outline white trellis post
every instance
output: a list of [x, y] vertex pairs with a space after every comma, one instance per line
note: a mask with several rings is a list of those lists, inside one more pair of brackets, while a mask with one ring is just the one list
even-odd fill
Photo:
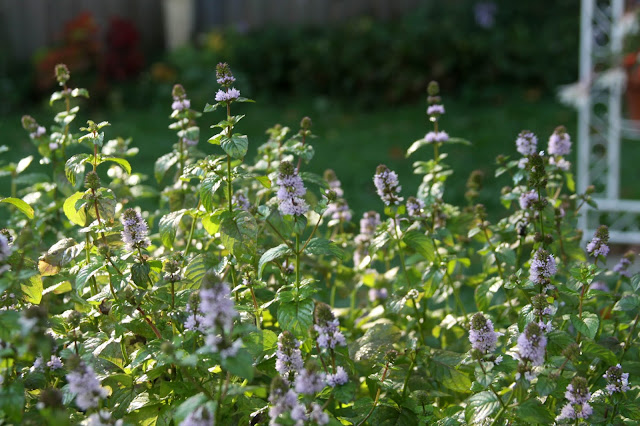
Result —
[[624, 10], [624, 0], [581, 0], [580, 85], [589, 88], [588, 99], [579, 107], [578, 126], [577, 180], [579, 192], [584, 192], [589, 185], [595, 185], [594, 201], [599, 205], [597, 210], [588, 207], [579, 220], [579, 227], [584, 230], [584, 238], [589, 240], [601, 222], [609, 225], [610, 240], [615, 243], [627, 243], [640, 244], [640, 200], [626, 200], [620, 198], [620, 178], [621, 138], [640, 139], [640, 128], [637, 123], [622, 119], [621, 98], [624, 92], [623, 79], [616, 78], [610, 79], [604, 84], [598, 79], [597, 70], [610, 68], [611, 60], [620, 67], [621, 61], [623, 38], [621, 23]]

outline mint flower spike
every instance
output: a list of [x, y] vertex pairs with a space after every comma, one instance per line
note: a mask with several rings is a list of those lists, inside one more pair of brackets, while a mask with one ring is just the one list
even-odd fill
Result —
[[611, 395], [614, 393], [623, 393], [630, 389], [629, 384], [629, 373], [625, 373], [623, 372], [620, 364], [618, 364], [609, 368], [603, 376], [607, 381], [608, 383], [606, 387], [607, 392]]
[[149, 246], [151, 241], [147, 238], [148, 232], [148, 227], [145, 221], [140, 214], [135, 209], [129, 208], [122, 215], [121, 219], [124, 229], [121, 233], [121, 235], [126, 247], [129, 251], [133, 251], [145, 248]]
[[9, 239], [2, 233], [0, 233], [0, 274], [1, 274], [10, 269], [10, 265], [6, 264], [6, 262], [11, 254], [11, 250], [10, 243]]
[[325, 376], [324, 372], [319, 371], [317, 364], [313, 362], [308, 362], [306, 367], [300, 371], [295, 381], [295, 391], [300, 394], [314, 395], [323, 390], [326, 384]]
[[527, 130], [523, 130], [517, 137], [516, 142], [517, 151], [524, 156], [529, 155], [535, 154], [537, 151], [537, 144], [538, 140], [534, 133]]
[[530, 274], [529, 279], [536, 284], [549, 284], [549, 279], [556, 274], [557, 268], [555, 258], [544, 249], [540, 248], [535, 253], [530, 265]]
[[281, 214], [286, 215], [300, 216], [305, 214], [309, 208], [303, 197], [306, 193], [306, 189], [302, 180], [297, 171], [289, 161], [284, 161], [280, 164], [278, 177], [276, 182], [279, 186], [277, 193], [277, 197], [279, 206], [279, 210]]
[[523, 362], [529, 362], [534, 366], [538, 366], [543, 364], [546, 350], [547, 340], [538, 324], [534, 322], [528, 324], [524, 332], [519, 335], [517, 342], [517, 353], [516, 357]]
[[607, 225], [603, 225], [598, 228], [593, 238], [588, 244], [586, 248], [588, 254], [596, 258], [600, 256], [606, 257], [610, 250], [608, 245], [609, 237], [609, 233]]
[[288, 331], [284, 331], [279, 335], [276, 354], [276, 364], [275, 368], [289, 385], [293, 384], [298, 372], [304, 368], [304, 365], [300, 349], [301, 343]]
[[77, 367], [65, 376], [67, 380], [70, 392], [76, 394], [76, 405], [83, 411], [98, 407], [100, 399], [106, 398], [108, 394], [107, 390], [101, 386], [99, 381], [92, 367], [86, 364], [80, 360]]
[[399, 196], [401, 189], [399, 183], [397, 174], [393, 171], [389, 169], [384, 165], [379, 165], [376, 170], [376, 174], [374, 176], [374, 183], [376, 187], [377, 193], [385, 204], [386, 205], [398, 205], [402, 202], [404, 198]]
[[173, 102], [171, 107], [173, 111], [177, 111], [188, 110], [190, 107], [190, 101], [187, 97], [186, 92], [181, 84], [175, 84], [172, 91]]
[[270, 425], [278, 425], [279, 417], [284, 414], [289, 413], [291, 418], [294, 420], [302, 422], [306, 420], [306, 410], [303, 404], [298, 401], [298, 394], [294, 391], [290, 389], [286, 381], [280, 376], [277, 376], [272, 379], [270, 391], [269, 400], [270, 406], [269, 411]]
[[236, 80], [232, 73], [228, 64], [226, 63], [219, 63], [216, 67], [216, 75], [217, 83], [226, 88], [232, 85]]
[[593, 412], [592, 407], [588, 404], [591, 394], [588, 389], [588, 383], [586, 379], [576, 376], [568, 386], [564, 397], [569, 401], [562, 409], [560, 414], [555, 421], [581, 419], [587, 419]]
[[571, 151], [571, 139], [564, 126], [560, 126], [555, 129], [553, 133], [550, 137], [548, 143], [548, 148], [547, 150], [549, 155], [556, 155], [558, 156], [569, 155]]
[[491, 320], [486, 318], [482, 313], [478, 312], [471, 319], [469, 335], [469, 340], [473, 350], [476, 350], [483, 354], [491, 353], [496, 350], [497, 338], [503, 334], [501, 333], [495, 332], [493, 324]]
[[215, 424], [215, 419], [213, 415], [205, 405], [202, 405], [190, 413], [180, 424], [180, 426], [210, 426]]
[[320, 348], [333, 349], [337, 346], [346, 346], [346, 341], [345, 337], [341, 331], [339, 331], [339, 321], [335, 317], [328, 304], [322, 303], [317, 303], [314, 314], [315, 318], [315, 323], [314, 328], [318, 334], [317, 343]]
[[613, 271], [619, 274], [620, 276], [630, 278], [631, 275], [628, 269], [633, 263], [635, 259], [635, 251], [630, 250], [622, 257], [618, 263], [614, 266]]

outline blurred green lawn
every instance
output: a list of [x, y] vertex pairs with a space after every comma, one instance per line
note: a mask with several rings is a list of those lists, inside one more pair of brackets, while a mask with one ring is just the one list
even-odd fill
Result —
[[[432, 158], [432, 150], [426, 146], [407, 160], [404, 155], [410, 144], [432, 128], [425, 114], [426, 104], [420, 103], [398, 106], [381, 105], [369, 110], [324, 98], [303, 97], [282, 99], [256, 99], [257, 103], [237, 105], [232, 112], [246, 114], [237, 131], [249, 135], [250, 150], [246, 161], [253, 161], [256, 147], [266, 141], [265, 130], [277, 123], [291, 127], [294, 132], [298, 130], [300, 119], [306, 115], [312, 117], [316, 156], [305, 169], [318, 173], [333, 167], [342, 183], [346, 197], [357, 218], [366, 210], [379, 209], [383, 206], [375, 193], [372, 178], [377, 165], [383, 163], [398, 173], [405, 198], [415, 193], [422, 177], [413, 174], [413, 161]], [[458, 99], [442, 94], [447, 114], [441, 119], [441, 127], [451, 135], [472, 141], [473, 146], [453, 145], [444, 149], [450, 154], [447, 161], [455, 171], [445, 194], [445, 201], [460, 205], [464, 204], [465, 183], [471, 171], [478, 169], [485, 171], [485, 186], [480, 199], [493, 213], [499, 212], [499, 188], [510, 183], [504, 177], [498, 182], [493, 176], [496, 155], [502, 154], [515, 156], [515, 138], [522, 129], [528, 129], [539, 135], [539, 149], [546, 149], [546, 141], [556, 126], [566, 125], [575, 143], [576, 115], [574, 111], [559, 104], [551, 96], [528, 100], [524, 92], [505, 90], [487, 100]], [[148, 183], [154, 184], [153, 165], [157, 157], [170, 151], [175, 138], [173, 131], [169, 130], [170, 95], [166, 105], [150, 105], [148, 109], [83, 110], [74, 123], [76, 132], [89, 118], [95, 121], [108, 120], [113, 125], [105, 129], [107, 140], [119, 136], [133, 138], [133, 145], [139, 147], [140, 153], [131, 160], [134, 171], [149, 175]], [[37, 154], [19, 121], [23, 112], [31, 115], [48, 128], [53, 116], [51, 109], [36, 106], [32, 109], [0, 117], [0, 145], [8, 145], [12, 151], [1, 155], [7, 160], [15, 161], [29, 154]], [[215, 133], [208, 126], [221, 119], [223, 112], [213, 112], [202, 116], [200, 149], [208, 153], [219, 153], [221, 148], [206, 144], [206, 139]], [[0, 196], [9, 196], [9, 182], [4, 178], [0, 183]], [[191, 107], [202, 109], [202, 104]]]

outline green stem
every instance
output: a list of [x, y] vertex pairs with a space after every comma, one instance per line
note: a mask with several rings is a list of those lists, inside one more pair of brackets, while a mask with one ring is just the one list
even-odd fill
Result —
[[300, 246], [300, 239], [298, 233], [296, 233], [295, 249], [296, 263], [296, 267], [295, 271], [296, 275], [296, 289], [297, 293], [299, 293], [300, 281], [300, 253], [301, 255]]
[[[186, 260], [190, 248], [194, 230], [195, 228], [196, 221], [196, 217], [193, 217], [187, 241], [187, 243], [184, 254], [183, 259], [183, 267]], [[198, 211], [201, 205], [201, 201], [198, 201], [198, 204], [196, 208], [196, 211]]]
[[506, 404], [502, 405], [502, 406], [490, 426], [493, 426], [498, 424], [498, 422], [513, 399], [515, 395], [515, 389], [514, 389], [511, 394]]
[[294, 248], [288, 240], [284, 238], [280, 232], [271, 224], [268, 219], [264, 221], [267, 223], [278, 237], [293, 251], [295, 250]]
[[228, 204], [229, 212], [233, 212], [232, 201], [232, 187], [231, 166], [231, 159], [230, 155], [227, 155], [227, 177], [228, 199]]
[[[502, 400], [500, 396], [495, 389], [492, 384], [489, 384], [489, 386], [490, 390], [494, 393], [503, 409], [506, 409], [506, 406]], [[478, 363], [481, 368], [486, 377], [487, 373], [486, 370], [481, 360], [478, 360]]]
[[[382, 387], [378, 387], [378, 389], [375, 398], [374, 403], [370, 410], [367, 414], [364, 419], [359, 422], [357, 426], [361, 426], [366, 423], [366, 422], [373, 412], [377, 406], [380, 398], [381, 392]], [[389, 360], [385, 365], [385, 370], [384, 368], [383, 374], [381, 378], [380, 383], [383, 383], [386, 377], [389, 367]]]
[[412, 374], [414, 366], [415, 366], [415, 357], [416, 356], [412, 357], [410, 365], [407, 371], [403, 385], [402, 396], [403, 401], [405, 397], [408, 390], [408, 382]]

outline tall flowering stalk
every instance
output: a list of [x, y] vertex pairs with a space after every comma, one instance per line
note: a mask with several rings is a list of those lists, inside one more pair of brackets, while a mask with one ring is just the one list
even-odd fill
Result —
[[302, 180], [297, 171], [289, 161], [283, 161], [279, 167], [279, 172], [277, 180], [278, 187], [277, 196], [280, 214], [287, 215], [300, 216], [305, 214], [309, 208], [303, 197], [306, 195], [306, 189]]
[[517, 378], [524, 372], [524, 378], [530, 380], [536, 375], [531, 372], [531, 366], [539, 366], [543, 364], [546, 351], [547, 339], [542, 330], [537, 323], [533, 322], [528, 324], [524, 331], [519, 336], [517, 340], [517, 349], [516, 358], [521, 361], [518, 368]]
[[594, 257], [596, 262], [599, 257], [605, 258], [608, 254], [610, 250], [608, 244], [609, 238], [609, 234], [608, 227], [604, 225], [599, 227], [591, 241], [588, 244], [586, 248], [588, 254]]
[[139, 251], [148, 247], [150, 244], [148, 237], [148, 227], [145, 220], [144, 220], [139, 212], [129, 207], [123, 214], [121, 218], [121, 222], [124, 228], [121, 233], [122, 239], [128, 251]]
[[299, 371], [303, 369], [304, 365], [300, 349], [301, 342], [296, 339], [289, 331], [283, 331], [278, 338], [278, 348], [276, 354], [276, 369], [290, 386], [294, 381]]
[[378, 196], [379, 196], [385, 205], [398, 205], [403, 201], [403, 197], [398, 196], [401, 190], [396, 172], [389, 169], [384, 165], [379, 165], [376, 170], [376, 174], [374, 176], [374, 182]]
[[556, 421], [562, 422], [568, 420], [584, 420], [590, 417], [593, 412], [592, 408], [588, 402], [591, 397], [587, 380], [581, 377], [575, 376], [567, 387], [565, 394], [568, 403], [564, 405], [559, 416], [556, 417]]
[[99, 407], [100, 401], [108, 396], [107, 389], [102, 387], [92, 367], [77, 359], [77, 366], [70, 372], [66, 376], [70, 392], [76, 395], [76, 404], [81, 410], [85, 411]]

